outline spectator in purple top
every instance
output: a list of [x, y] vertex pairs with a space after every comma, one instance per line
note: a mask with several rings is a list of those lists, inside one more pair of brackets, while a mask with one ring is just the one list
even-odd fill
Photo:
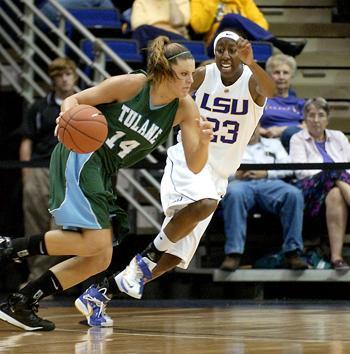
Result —
[[[350, 175], [348, 171], [342, 170], [301, 170], [295, 172], [298, 179], [296, 186], [303, 191], [305, 202], [305, 212], [307, 216], [314, 217], [320, 215], [325, 208], [325, 210], [329, 241], [330, 241], [331, 261], [334, 269], [339, 270], [346, 270], [350, 269], [349, 265], [342, 259], [342, 251], [348, 216], [348, 208], [350, 205]], [[346, 136], [341, 131], [325, 129], [329, 122], [329, 107], [327, 101], [323, 98], [318, 97], [307, 101], [304, 108], [304, 116], [306, 128], [297, 133], [291, 138], [290, 145], [290, 155], [292, 162], [305, 163], [340, 162], [350, 162], [350, 144]]]
[[303, 126], [303, 112], [304, 100], [297, 97], [291, 89], [291, 82], [296, 70], [296, 62], [293, 57], [282, 54], [277, 54], [270, 57], [266, 64], [266, 70], [272, 77], [276, 84], [277, 90], [277, 96], [267, 100], [263, 115], [260, 121], [261, 126], [260, 133], [263, 137], [272, 138], [279, 138], [288, 152], [289, 150], [289, 142], [292, 135], [299, 131]]

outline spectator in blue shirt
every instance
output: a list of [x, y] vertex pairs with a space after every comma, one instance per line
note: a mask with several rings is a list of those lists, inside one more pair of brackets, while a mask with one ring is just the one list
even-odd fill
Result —
[[265, 108], [261, 121], [261, 126], [260, 134], [264, 137], [271, 138], [279, 138], [287, 151], [289, 151], [289, 143], [291, 136], [303, 128], [303, 112], [304, 100], [296, 96], [291, 89], [291, 82], [296, 70], [296, 62], [294, 58], [283, 54], [277, 54], [270, 57], [266, 64], [266, 70], [272, 77], [276, 84], [277, 89], [277, 93], [276, 97], [268, 99]]

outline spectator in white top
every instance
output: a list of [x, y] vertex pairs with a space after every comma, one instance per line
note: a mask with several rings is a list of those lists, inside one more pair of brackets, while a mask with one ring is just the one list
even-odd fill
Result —
[[[329, 239], [331, 252], [330, 258], [334, 269], [339, 270], [345, 270], [350, 269], [349, 265], [342, 259], [342, 251], [348, 216], [348, 208], [350, 204], [350, 174], [344, 170], [301, 170], [295, 172], [298, 179], [296, 186], [303, 191], [305, 202], [305, 213], [310, 217], [316, 217], [320, 215], [325, 211]], [[305, 163], [340, 162], [350, 162], [350, 144], [346, 136], [340, 131], [326, 129], [329, 122], [329, 106], [327, 102], [324, 98], [319, 97], [308, 100], [304, 107], [304, 120], [306, 128], [294, 135], [290, 142], [290, 155], [293, 162]]]

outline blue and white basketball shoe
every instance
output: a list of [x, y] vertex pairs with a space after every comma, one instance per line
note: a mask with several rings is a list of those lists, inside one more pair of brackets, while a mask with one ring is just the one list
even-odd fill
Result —
[[146, 257], [143, 257], [138, 253], [131, 261], [127, 267], [114, 278], [120, 291], [125, 293], [132, 297], [139, 299], [143, 296], [143, 292], [145, 280], [152, 279], [152, 274], [151, 270], [157, 265]]
[[110, 300], [106, 294], [107, 289], [105, 288], [98, 289], [96, 285], [91, 285], [80, 297], [76, 299], [75, 303], [75, 307], [86, 317], [88, 325], [94, 327], [94, 326], [101, 327], [113, 327], [113, 321], [106, 313], [106, 305]]

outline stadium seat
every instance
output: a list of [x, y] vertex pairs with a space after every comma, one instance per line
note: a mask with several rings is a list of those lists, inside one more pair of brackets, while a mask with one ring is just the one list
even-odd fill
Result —
[[[142, 63], [143, 59], [142, 55], [140, 54], [139, 45], [138, 41], [131, 39], [102, 39], [110, 48], [124, 60], [127, 62]], [[82, 50], [90, 59], [94, 60], [95, 54], [92, 42], [88, 40], [82, 40], [80, 43], [80, 47]], [[106, 56], [106, 61], [111, 61], [110, 57]]]
[[[68, 8], [69, 12], [75, 17], [86, 27], [90, 29], [110, 29], [121, 30], [122, 23], [121, 20], [121, 15], [117, 9], [104, 9], [74, 8]], [[73, 30], [73, 26], [68, 20], [66, 24], [66, 29], [67, 35], [71, 37]]]
[[187, 41], [177, 40], [175, 41], [182, 44], [189, 50], [190, 50], [196, 62], [199, 63], [204, 61], [210, 59], [207, 53], [207, 49], [203, 41], [195, 41], [189, 40]]

